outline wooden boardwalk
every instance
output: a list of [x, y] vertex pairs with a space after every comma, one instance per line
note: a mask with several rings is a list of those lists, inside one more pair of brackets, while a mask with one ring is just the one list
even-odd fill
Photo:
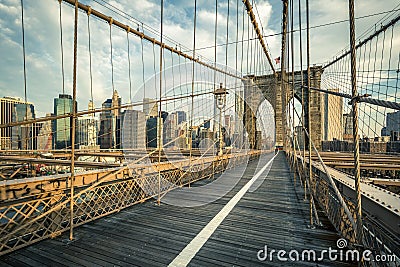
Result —
[[[206, 205], [191, 208], [165, 204], [158, 206], [152, 201], [137, 205], [112, 215], [84, 225], [75, 229], [75, 240], [69, 242], [67, 233], [54, 239], [49, 239], [0, 257], [0, 266], [168, 266], [177, 256], [209, 222], [273, 155], [265, 155], [258, 161], [253, 161], [248, 164], [242, 177], [233, 189], [221, 198]], [[304, 202], [301, 186], [295, 187], [283, 153], [279, 153], [271, 165], [258, 179], [222, 222], [190, 262], [189, 266], [283, 266], [275, 256], [273, 261], [259, 261], [256, 253], [267, 245], [269, 249], [299, 250], [312, 249], [319, 251], [331, 247], [336, 249], [336, 241], [339, 237], [326, 219], [320, 215], [325, 227], [314, 229], [308, 228], [308, 202]], [[345, 263], [324, 261], [319, 262], [285, 262], [284, 266], [351, 266]], [[225, 173], [229, 178], [239, 174], [238, 169], [233, 169]], [[182, 204], [189, 200], [182, 194]], [[210, 181], [203, 181], [194, 186], [197, 187]], [[225, 186], [220, 184], [221, 190]]]

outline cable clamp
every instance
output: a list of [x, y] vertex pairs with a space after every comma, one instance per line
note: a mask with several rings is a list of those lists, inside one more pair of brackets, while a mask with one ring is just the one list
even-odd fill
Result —
[[87, 15], [90, 16], [92, 11], [92, 8], [89, 6], [88, 5]]
[[366, 94], [360, 95], [358, 94], [357, 96], [353, 97], [352, 98], [349, 102], [348, 104], [351, 105], [355, 102], [358, 103], [360, 102], [362, 98], [370, 97], [371, 96], [370, 94]]

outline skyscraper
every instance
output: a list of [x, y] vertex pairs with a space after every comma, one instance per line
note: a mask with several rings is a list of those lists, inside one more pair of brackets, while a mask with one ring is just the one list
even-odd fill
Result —
[[[91, 114], [82, 116], [77, 118], [76, 137], [76, 141], [79, 146], [80, 149], [96, 149], [97, 143], [97, 131], [99, 120], [95, 117], [93, 113]], [[88, 106], [89, 110], [93, 110], [94, 108], [93, 103], [94, 102], [90, 101]]]
[[156, 148], [157, 146], [157, 118], [155, 117], [150, 117], [152, 118], [148, 118], [146, 122], [146, 146], [149, 147]]
[[[342, 117], [343, 109], [343, 98], [335, 95], [329, 94], [325, 94], [325, 111], [324, 118], [325, 116], [324, 130], [325, 134], [324, 139], [330, 141], [334, 139], [343, 140], [343, 115]], [[331, 89], [328, 91], [339, 92], [339, 89]]]
[[171, 143], [167, 146], [173, 146], [174, 144], [175, 143], [170, 141], [174, 140], [177, 136], [178, 132], [178, 114], [176, 113], [172, 113], [170, 114], [169, 114], [165, 122], [164, 123], [164, 130], [163, 134], [164, 134], [163, 138], [164, 140], [164, 144]]
[[[37, 149], [40, 150], [48, 150], [53, 148], [53, 139], [52, 126], [52, 122], [53, 121], [49, 120], [41, 123], [41, 125], [38, 136], [37, 137]], [[45, 117], [49, 117], [53, 114], [49, 113], [45, 115], [47, 116]]]
[[347, 140], [352, 141], [353, 139], [353, 118], [352, 113], [347, 113], [349, 114], [343, 114], [343, 140]]
[[121, 137], [122, 147], [124, 150], [137, 149], [146, 150], [146, 120], [144, 112], [139, 111], [135, 110], [127, 110], [123, 112], [121, 117], [122, 125], [122, 139]]
[[100, 124], [99, 139], [98, 137], [100, 148], [104, 149], [108, 149], [113, 148], [117, 149], [121, 147], [121, 140], [120, 142], [121, 134], [121, 107], [120, 109], [121, 103], [121, 99], [118, 95], [118, 92], [115, 90], [111, 99], [107, 99], [102, 105], [102, 109], [110, 109], [108, 110], [103, 110], [100, 115]]
[[[53, 124], [53, 141], [56, 149], [71, 148], [71, 135], [72, 129], [71, 125], [72, 119], [71, 117], [68, 117], [55, 120]], [[54, 99], [54, 115], [57, 116], [65, 114], [72, 113], [73, 111], [73, 101], [71, 95], [63, 94], [59, 94], [59, 97]], [[76, 105], [76, 111], [77, 109], [77, 103]]]
[[[99, 138], [98, 136], [100, 148], [104, 149], [113, 147], [113, 143], [111, 131], [112, 131], [112, 114], [111, 110], [103, 110], [100, 115], [100, 123]], [[102, 109], [112, 108], [111, 107], [112, 103], [112, 99], [108, 99], [102, 103]]]
[[234, 130], [235, 123], [233, 119], [233, 116], [231, 115], [225, 115], [224, 120], [224, 124], [227, 132], [228, 138], [229, 136], [230, 138], [233, 133], [235, 129]]
[[400, 111], [396, 111], [398, 112], [387, 113], [386, 118], [386, 130], [389, 136], [390, 135], [391, 136], [391, 140], [396, 142], [400, 135]]
[[178, 111], [174, 112], [177, 114], [177, 123], [180, 124], [185, 121], [187, 120], [187, 116], [185, 111]]
[[147, 118], [152, 117], [157, 117], [158, 111], [158, 104], [154, 99], [148, 98], [144, 98], [143, 101], [143, 111], [147, 117]]
[[[36, 149], [36, 143], [35, 139], [36, 135], [36, 124], [31, 124], [29, 125], [24, 125], [5, 128], [0, 128], [0, 149]], [[19, 122], [34, 119], [35, 117], [34, 105], [32, 103], [23, 101], [21, 98], [15, 97], [4, 97], [0, 99], [0, 124], [5, 124], [13, 122]]]

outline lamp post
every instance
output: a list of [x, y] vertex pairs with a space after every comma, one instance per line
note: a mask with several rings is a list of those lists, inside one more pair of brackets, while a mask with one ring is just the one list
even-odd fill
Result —
[[222, 128], [221, 124], [222, 116], [222, 110], [225, 106], [226, 102], [226, 96], [228, 93], [226, 89], [222, 87], [222, 83], [220, 83], [220, 87], [214, 91], [214, 95], [216, 100], [217, 106], [220, 112], [219, 117], [219, 149], [218, 156], [220, 156], [223, 154], [222, 145]]

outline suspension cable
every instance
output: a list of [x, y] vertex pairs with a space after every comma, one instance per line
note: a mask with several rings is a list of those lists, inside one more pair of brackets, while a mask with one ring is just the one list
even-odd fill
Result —
[[[141, 38], [141, 52], [142, 68], [142, 74], [143, 90], [143, 99], [146, 98], [146, 92], [145, 75], [145, 66], [144, 55], [144, 51], [143, 38]], [[142, 29], [143, 35], [144, 33], [143, 22], [142, 24]], [[139, 30], [139, 25], [138, 28]]]
[[359, 150], [358, 121], [358, 114], [357, 99], [358, 95], [356, 79], [356, 58], [355, 35], [354, 10], [354, 0], [349, 0], [349, 6], [350, 28], [350, 41], [351, 63], [351, 73], [352, 95], [353, 129], [354, 156], [354, 175], [355, 181], [356, 201], [357, 228], [356, 226], [356, 238], [359, 245], [363, 245], [363, 237], [362, 214], [361, 198], [360, 183], [360, 173]]
[[[227, 12], [226, 29], [226, 38], [225, 55], [225, 72], [226, 72], [227, 72], [228, 64], [228, 50], [229, 32], [229, 25], [230, 7], [230, 1], [228, 0]], [[227, 85], [227, 77], [226, 73], [224, 74], [225, 78], [224, 82], [225, 84], [225, 88]]]
[[93, 84], [92, 67], [92, 61], [91, 44], [91, 37], [90, 24], [90, 20], [91, 8], [89, 8], [89, 9], [87, 12], [87, 20], [88, 38], [88, 43], [89, 59], [89, 63], [90, 81], [90, 90], [91, 100], [93, 104]]
[[[62, 84], [62, 94], [65, 95], [65, 80], [64, 61], [64, 57], [63, 38], [63, 33], [62, 14], [62, 6], [61, 4], [62, 0], [59, 0], [59, 18], [60, 36], [60, 40], [61, 60], [61, 64]], [[63, 103], [63, 113], [66, 114], [66, 104], [64, 100]], [[67, 140], [68, 139], [64, 138], [64, 147], [66, 148], [68, 147]], [[57, 138], [55, 138], [54, 145], [53, 143], [54, 148], [57, 148]], [[57, 132], [54, 134], [58, 134], [60, 131], [57, 126], [57, 120], [56, 123], [56, 128]], [[66, 129], [66, 128], [62, 129], [65, 133]]]
[[[161, 151], [163, 146], [162, 133], [162, 119], [161, 115], [162, 111], [162, 105], [161, 101], [162, 97], [162, 91], [163, 57], [163, 47], [161, 44], [160, 48], [160, 52], [159, 67], [159, 100], [160, 102], [158, 108], [159, 108], [158, 112], [157, 123], [157, 138], [158, 160], [159, 165], [161, 162]], [[161, 13], [160, 18], [161, 22], [160, 25], [161, 29], [160, 34], [160, 42], [163, 43], [163, 22], [164, 6], [164, 2], [165, 1], [161, 0]], [[161, 197], [161, 168], [159, 168], [158, 173], [158, 200], [157, 198], [158, 205], [160, 205]], [[153, 43], [153, 47], [154, 49], [154, 45]]]
[[129, 33], [129, 29], [131, 28], [128, 28], [128, 30], [126, 34], [127, 38], [127, 45], [128, 63], [128, 67], [129, 85], [129, 102], [132, 102], [132, 86], [131, 71], [131, 67], [130, 50], [130, 46]]
[[[299, 21], [299, 54], [300, 58], [301, 78], [301, 93], [302, 105], [301, 104], [302, 109], [301, 118], [302, 130], [305, 126], [305, 112], [304, 101], [305, 103], [304, 90], [303, 86], [304, 84], [303, 61], [302, 50], [302, 29], [301, 31], [302, 25], [301, 20], [302, 16], [301, 7], [301, 1], [303, 0], [298, 0]], [[305, 138], [302, 138], [303, 144], [303, 150], [302, 148], [303, 155], [302, 160], [303, 166], [304, 168], [305, 160], [305, 146], [306, 148]], [[308, 198], [307, 197], [306, 192], [306, 183], [304, 183], [304, 199]]]
[[109, 35], [110, 49], [110, 53], [111, 71], [111, 75], [112, 89], [113, 94], [115, 90], [114, 85], [114, 74], [113, 57], [113, 53], [112, 36], [112, 26], [113, 20], [111, 17], [109, 24]]
[[[214, 66], [216, 69], [217, 65], [217, 35], [218, 17], [218, 0], [215, 0], [215, 20], [214, 39]], [[214, 77], [213, 81], [214, 87], [214, 92], [216, 89], [216, 73], [214, 70]], [[213, 133], [217, 132], [216, 131], [216, 128], [215, 121], [213, 121]], [[215, 113], [216, 109], [216, 100], [214, 100], [214, 104], [213, 113]], [[214, 165], [213, 163], [213, 167], [214, 169]], [[214, 171], [213, 172], [214, 174]]]
[[[191, 163], [192, 159], [192, 131], [194, 115], [194, 90], [195, 70], [195, 63], [196, 62], [192, 61], [192, 65], [191, 86], [191, 96], [192, 94], [191, 101], [191, 109], [190, 120], [190, 124], [189, 128], [190, 134], [189, 143], [190, 141], [189, 150], [190, 148], [189, 155], [189, 160]], [[193, 58], [197, 57], [196, 56], [196, 29], [197, 9], [197, 0], [194, 0], [194, 7], [193, 34]]]
[[[26, 65], [26, 53], [25, 38], [25, 34], [24, 15], [24, 7], [23, 0], [20, 1], [21, 7], [21, 20], [22, 36], [22, 40], [23, 60], [23, 68], [24, 86], [24, 90], [25, 110], [25, 120], [28, 120], [28, 111], [27, 92], [27, 84]], [[28, 141], [26, 136], [24, 141], [25, 145], [25, 148], [28, 149]], [[32, 139], [32, 143], [33, 145], [33, 141]], [[34, 116], [34, 114], [31, 115]]]
[[[294, 28], [294, 0], [291, 0], [291, 5], [290, 3], [291, 9], [290, 8], [291, 14], [290, 18], [291, 22], [290, 24], [291, 36], [290, 42], [291, 50], [291, 61], [292, 81], [292, 111], [292, 138], [294, 138], [294, 133], [295, 127], [294, 118], [295, 118], [294, 114], [295, 104], [295, 84], [294, 82], [295, 78], [294, 73], [294, 36], [293, 32]], [[293, 155], [292, 160], [293, 164], [293, 168], [295, 171], [295, 167], [297, 164], [297, 157], [294, 157], [295, 153], [296, 153], [293, 139], [292, 141], [292, 145]], [[296, 186], [296, 171], [293, 172], [294, 185]]]
[[65, 93], [65, 83], [64, 66], [64, 61], [63, 36], [62, 18], [62, 8], [61, 4], [62, 0], [59, 0], [59, 18], [60, 36], [61, 54], [61, 63], [62, 81], [62, 91], [64, 95]]
[[77, 105], [76, 98], [77, 76], [77, 61], [78, 39], [78, 0], [75, 0], [75, 7], [74, 30], [74, 47], [73, 70], [73, 91], [72, 102], [73, 100], [72, 107], [72, 113], [73, 115], [71, 120], [72, 124], [71, 139], [71, 164], [70, 175], [71, 173], [70, 180], [71, 178], [70, 185], [70, 231], [69, 236], [70, 240], [73, 240], [74, 213], [74, 207], [75, 203], [74, 198], [75, 162], [75, 149], [76, 119]]
[[310, 49], [309, 26], [309, 2], [310, 1], [306, 0], [306, 13], [307, 35], [307, 77], [308, 99], [308, 129], [307, 129], [309, 134], [308, 137], [308, 153], [309, 159], [308, 157], [309, 163], [309, 179], [310, 185], [309, 183], [310, 189], [309, 187], [310, 195], [310, 226], [313, 226], [313, 192], [312, 194], [313, 187], [312, 158], [311, 160], [312, 144], [312, 139], [311, 132], [312, 134], [311, 111], [311, 94], [309, 89], [311, 85], [310, 84], [311, 80], [310, 73]]

